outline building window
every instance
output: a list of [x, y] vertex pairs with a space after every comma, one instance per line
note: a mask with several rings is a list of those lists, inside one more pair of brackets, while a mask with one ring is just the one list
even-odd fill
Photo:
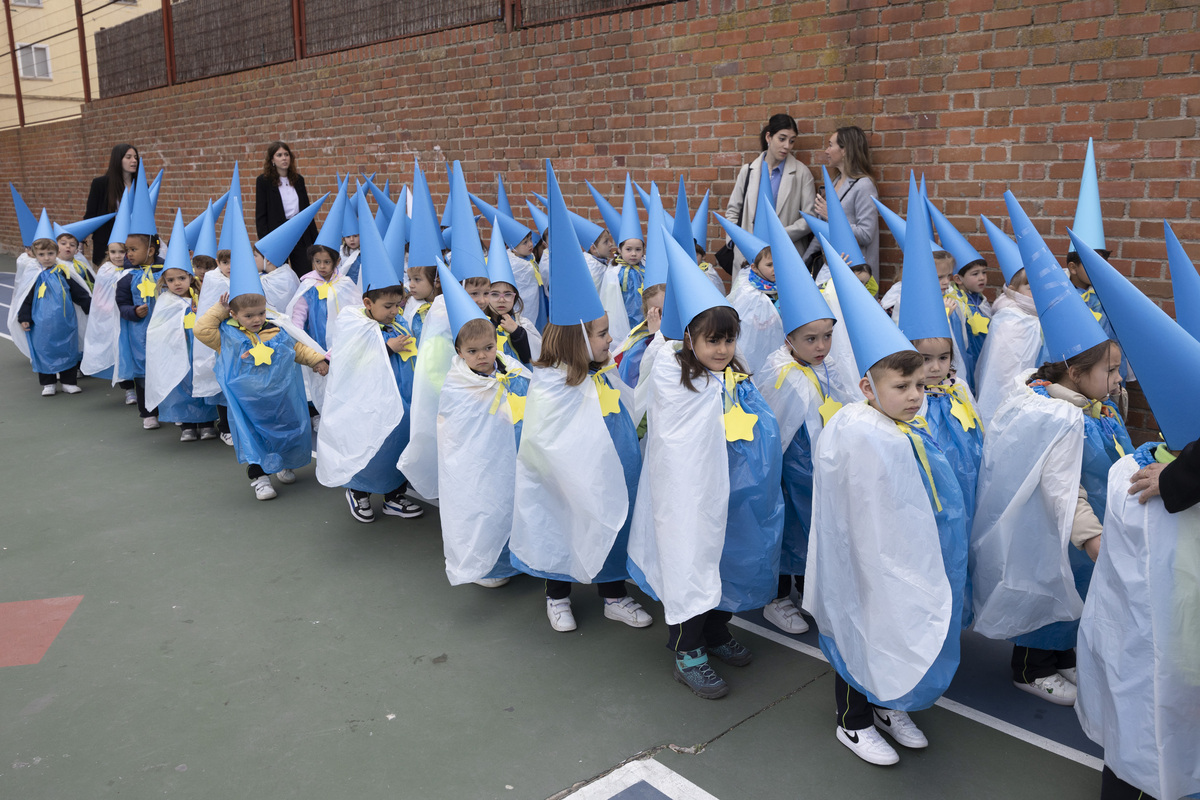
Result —
[[12, 0], [12, 6], [37, 7], [42, 7], [42, 0]]
[[17, 51], [19, 59], [19, 70], [21, 78], [44, 79], [52, 79], [49, 50], [47, 46], [38, 44], [28, 45], [17, 43]]

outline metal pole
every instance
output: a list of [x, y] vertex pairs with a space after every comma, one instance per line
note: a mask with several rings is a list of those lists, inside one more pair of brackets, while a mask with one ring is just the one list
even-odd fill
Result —
[[25, 119], [21, 89], [19, 65], [15, 44], [10, 0], [4, 0], [4, 6], [14, 83], [14, 88], [20, 128], [25, 126]]
[[164, 32], [164, 43], [167, 86], [175, 85], [175, 66], [172, 16], [170, 6], [170, 0], [162, 0], [162, 17]]
[[87, 51], [82, 5], [82, 0], [75, 0], [78, 39], [79, 43], [84, 97], [84, 103], [91, 103], [90, 74]]
[[306, 49], [305, 23], [304, 16], [305, 12], [303, 0], [292, 0], [293, 31], [294, 41], [294, 57], [297, 61], [307, 56]]

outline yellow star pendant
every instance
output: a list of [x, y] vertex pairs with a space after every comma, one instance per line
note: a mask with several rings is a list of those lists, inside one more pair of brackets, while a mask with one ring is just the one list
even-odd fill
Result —
[[969, 317], [967, 321], [970, 331], [974, 335], [984, 335], [988, 333], [990, 321], [988, 317], [976, 312]]
[[156, 285], [154, 281], [148, 278], [144, 277], [138, 284], [138, 287], [140, 294], [143, 299], [153, 297]]
[[507, 401], [510, 411], [512, 422], [514, 425], [522, 421], [525, 412], [526, 398], [525, 396], [509, 393], [507, 396]]
[[264, 342], [260, 341], [247, 351], [247, 354], [253, 357], [255, 366], [266, 364], [270, 366], [273, 349]]
[[402, 361], [407, 361], [417, 355], [418, 351], [416, 341], [414, 337], [409, 337], [409, 341], [399, 353]]
[[194, 327], [196, 315], [194, 312], [188, 312], [185, 316], [183, 322], [185, 329], [193, 329]]
[[620, 391], [601, 379], [596, 381], [602, 416], [620, 412]]
[[976, 425], [976, 416], [973, 410], [969, 408], [963, 403], [955, 399], [951, 399], [951, 416], [958, 420], [962, 426], [964, 431], [971, 431]]
[[319, 299], [324, 300], [328, 298], [330, 286], [326, 283], [321, 283], [316, 285], [318, 297]]
[[819, 406], [818, 410], [821, 416], [823, 425], [827, 425], [836, 412], [842, 408], [843, 404], [835, 400], [830, 396]]
[[757, 415], [748, 413], [739, 405], [734, 404], [724, 415], [724, 425], [727, 442], [746, 441], [754, 441], [754, 426], [758, 419]]

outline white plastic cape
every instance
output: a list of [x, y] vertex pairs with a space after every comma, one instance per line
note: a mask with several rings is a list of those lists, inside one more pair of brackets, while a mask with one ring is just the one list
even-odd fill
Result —
[[360, 256], [360, 250], [354, 250], [348, 256], [342, 255], [339, 248], [339, 260], [336, 268], [340, 275], [344, 276], [348, 276], [349, 271], [358, 260]]
[[1081, 475], [1084, 440], [1083, 410], [1069, 403], [1040, 396], [1024, 385], [1028, 372], [1014, 379], [1019, 384], [997, 411], [985, 438], [970, 545], [970, 562], [976, 632], [992, 639], [1007, 639], [1029, 633], [1054, 622], [1079, 619], [1083, 606], [1070, 566], [1068, 552]]
[[[35, 259], [31, 266], [23, 265], [16, 276], [7, 319], [8, 328], [13, 343], [26, 358], [30, 358], [30, 353], [27, 335], [17, 320], [20, 306], [33, 287], [42, 269]], [[86, 345], [87, 338], [88, 316], [78, 307], [68, 301], [75, 310], [79, 345], [82, 351]], [[71, 279], [88, 291], [86, 284], [78, 274], [68, 269], [68, 274]], [[113, 342], [114, 362], [116, 350], [116, 338]]]
[[697, 265], [714, 286], [719, 291], [722, 296], [726, 295], [726, 289], [724, 281], [717, 272], [714, 266], [706, 262], [701, 262]]
[[985, 430], [990, 430], [993, 418], [1004, 401], [1012, 392], [1015, 386], [1014, 379], [1023, 372], [1037, 367], [1036, 361], [1042, 346], [1041, 326], [1038, 317], [1009, 305], [996, 313], [989, 325], [989, 331], [976, 366], [977, 410], [983, 421]]
[[[940, 653], [947, 637], [955, 603], [945, 569], [936, 519], [910, 441], [891, 419], [862, 402], [842, 408], [831, 420], [814, 446], [814, 494], [803, 607], [813, 615], [821, 632], [834, 640], [851, 676], [882, 702], [902, 697], [918, 685]], [[870, 503], [847, 502], [858, 494], [871, 497]]]
[[[438, 468], [440, 499], [440, 516], [447, 576], [451, 585], [462, 585], [484, 577], [493, 570], [511, 534], [517, 450], [512, 412], [499, 379], [473, 373], [461, 358], [455, 356], [442, 389], [437, 420]], [[528, 372], [515, 360], [499, 354], [508, 375], [528, 377]]]
[[530, 349], [530, 357], [532, 363], [539, 359], [542, 340], [542, 333], [538, 332], [533, 320], [521, 313], [516, 319], [518, 325], [526, 331], [528, 344]]
[[648, 379], [653, 367], [654, 362], [659, 354], [665, 351], [672, 354], [681, 347], [681, 343], [676, 341], [668, 341], [662, 336], [661, 332], [657, 332], [650, 340], [643, 355], [639, 370], [639, 380], [633, 391], [634, 402], [631, 410], [634, 418], [639, 423], [648, 410], [652, 382]]
[[1140, 467], [1132, 455], [1125, 456], [1110, 468], [1104, 532], [1078, 633], [1078, 698], [1075, 708], [1086, 735], [1104, 748], [1104, 762], [1118, 777], [1156, 798], [1178, 798], [1200, 792], [1200, 594], [1200, 506], [1169, 515], [1158, 497], [1143, 505], [1127, 493], [1131, 477]]
[[[338, 320], [342, 310], [353, 307], [362, 307], [362, 292], [353, 280], [339, 274], [334, 281], [330, 295], [325, 304], [327, 316], [326, 321], [325, 336], [328, 349], [331, 353], [335, 342], [338, 328]], [[283, 311], [291, 319], [296, 303], [307, 291], [323, 281], [314, 271], [305, 275]]]
[[[782, 446], [785, 452], [802, 425], [806, 426], [810, 443], [814, 443], [824, 427], [823, 419], [819, 410], [823, 400], [810, 380], [806, 377], [786, 344], [770, 354], [760, 376], [756, 379], [755, 384], [774, 413], [780, 428]], [[824, 367], [829, 367], [829, 385], [824, 387], [830, 398], [843, 403], [851, 402], [851, 395], [838, 381], [834, 364], [827, 358], [824, 365], [813, 368], [820, 381], [824, 381], [826, 374]], [[779, 375], [786, 369], [786, 373], [781, 384]]]
[[[194, 339], [192, 354], [193, 382], [193, 397], [197, 398], [210, 397], [219, 394], [221, 390], [215, 375], [216, 352], [198, 339]], [[218, 270], [212, 270], [205, 275], [197, 303], [197, 318], [201, 316], [220, 300], [220, 296], [229, 291], [229, 280]]]
[[410, 407], [410, 439], [398, 462], [398, 467], [420, 497], [432, 500], [438, 497], [437, 415], [441, 390], [455, 352], [443, 295], [438, 295], [426, 315], [419, 342]]
[[191, 309], [190, 299], [183, 298], [169, 292], [158, 295], [154, 309], [147, 324], [146, 339], [145, 402], [148, 408], [156, 408], [187, 375], [190, 368], [184, 318]]
[[[629, 320], [620, 286], [620, 269], [614, 267], [606, 268], [597, 287], [601, 302], [608, 316], [609, 332], [614, 341], [624, 341], [632, 327]], [[596, 261], [589, 256], [590, 261]]]
[[859, 371], [850, 341], [846, 324], [834, 284], [830, 280], [822, 289], [822, 294], [837, 321], [834, 327], [830, 352], [827, 358], [835, 365], [838, 375], [838, 382], [848, 390], [855, 402], [866, 398], [858, 387], [864, 373]]
[[97, 272], [93, 290], [88, 329], [86, 333], [81, 369], [84, 374], [95, 375], [111, 367], [113, 371], [113, 384], [121, 379], [116, 373], [119, 351], [120, 314], [115, 299], [116, 286], [122, 275], [111, 263], [106, 262]]
[[534, 266], [532, 262], [515, 254], [510, 251], [506, 251], [513, 274], [517, 283], [516, 288], [521, 298], [525, 308], [524, 313], [536, 319], [541, 288], [534, 270]]
[[[517, 456], [514, 509], [510, 548], [515, 556], [536, 571], [569, 575], [577, 582], [588, 583], [599, 573], [628, 515], [628, 490], [625, 483], [623, 466], [603, 418], [595, 382], [589, 377], [577, 386], [567, 386], [565, 368], [534, 368], [528, 392], [520, 446]], [[613, 380], [613, 386], [621, 390], [620, 381]], [[605, 374], [615, 379], [615, 370]]]
[[299, 279], [291, 267], [285, 264], [268, 273], [263, 273], [260, 277], [267, 303], [270, 308], [280, 311], [286, 310], [300, 285]]
[[751, 285], [749, 279], [752, 270], [743, 269], [735, 279], [727, 299], [738, 313], [740, 320], [740, 330], [737, 347], [745, 367], [754, 375], [762, 370], [771, 354], [783, 343], [785, 335], [781, 318], [771, 299], [763, 292]]
[[337, 333], [330, 355], [330, 367], [325, 386], [325, 406], [317, 436], [316, 477], [324, 486], [338, 487], [346, 485], [354, 475], [364, 468], [403, 419], [404, 411], [402, 400], [379, 324], [365, 314], [363, 307], [349, 306], [342, 309], [335, 322]]
[[723, 597], [720, 564], [725, 540], [730, 489], [728, 454], [723, 421], [723, 383], [710, 380], [706, 386], [698, 379], [694, 393], [681, 384], [681, 369], [670, 348], [661, 350], [649, 365], [649, 348], [642, 364], [640, 385], [649, 385], [645, 452], [629, 539], [628, 554], [663, 604], [667, 625], [678, 624], [717, 607]]

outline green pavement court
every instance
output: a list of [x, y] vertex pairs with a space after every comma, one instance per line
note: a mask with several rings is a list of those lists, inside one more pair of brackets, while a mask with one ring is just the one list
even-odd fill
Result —
[[[341, 492], [319, 486], [310, 465], [275, 501], [257, 502], [230, 448], [217, 441], [180, 443], [174, 426], [146, 432], [118, 389], [85, 378], [82, 395], [42, 398], [28, 364], [8, 341], [0, 340], [0, 669], [0, 799], [23, 800], [114, 798], [556, 798], [654, 800], [661, 798], [1027, 798], [1034, 793], [1062, 800], [1099, 796], [1098, 759], [1080, 743], [1074, 713], [1024, 696], [1004, 680], [1008, 659], [969, 669], [979, 686], [915, 717], [932, 742], [926, 751], [904, 751], [896, 768], [869, 767], [835, 741], [831, 669], [802, 640], [767, 631], [747, 615], [736, 632], [757, 657], [746, 669], [718, 665], [733, 691], [720, 701], [701, 701], [673, 681], [660, 608], [647, 602], [657, 622], [641, 631], [604, 619], [596, 594], [584, 586], [573, 595], [578, 631], [556, 634], [546, 621], [541, 582], [522, 576], [499, 590], [447, 585], [435, 507], [419, 521], [382, 517], [368, 526], [351, 519]], [[1011, 705], [1019, 724], [1002, 720]]]

